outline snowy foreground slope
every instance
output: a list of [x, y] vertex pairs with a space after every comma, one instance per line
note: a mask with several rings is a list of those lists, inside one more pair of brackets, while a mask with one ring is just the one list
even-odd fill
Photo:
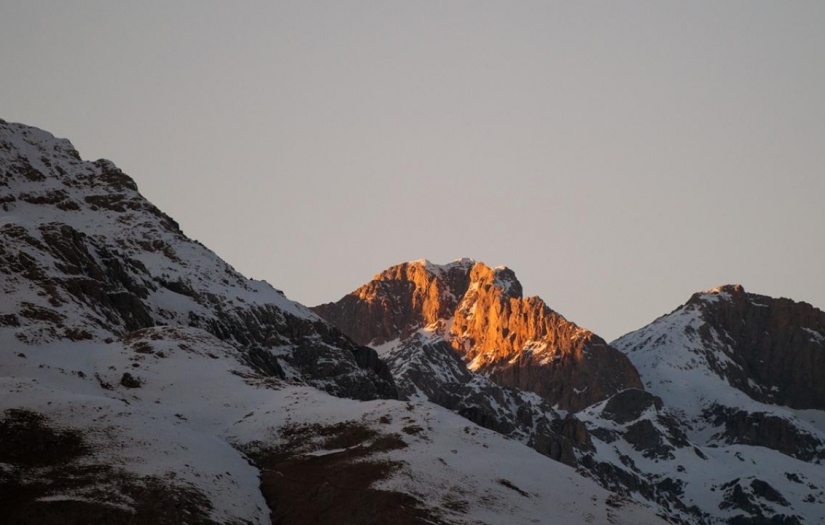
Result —
[[[382, 400], [366, 402], [336, 398], [318, 390], [260, 376], [239, 362], [237, 350], [196, 328], [149, 328], [116, 342], [60, 342], [26, 347], [4, 339], [0, 405], [7, 417], [26, 409], [44, 416], [49, 428], [78, 431], [88, 449], [85, 454], [39, 463], [36, 469], [3, 457], [4, 494], [22, 493], [31, 498], [3, 502], [0, 506], [17, 523], [39, 515], [56, 520], [54, 513], [65, 511], [92, 519], [129, 517], [154, 502], [139, 499], [157, 484], [173, 500], [169, 505], [188, 504], [192, 511], [165, 517], [168, 523], [268, 523], [270, 511], [259, 487], [259, 470], [247, 459], [261, 457], [264, 479], [284, 469], [302, 491], [335, 500], [336, 491], [351, 499], [353, 490], [372, 490], [371, 500], [400, 497], [409, 508], [397, 522], [492, 523], [661, 523], [647, 508], [627, 503], [608, 504], [613, 495], [565, 466], [429, 403]], [[306, 516], [307, 509], [281, 502], [273, 508], [278, 523], [356, 523], [361, 509], [329, 508], [320, 514]], [[379, 469], [373, 482], [359, 486], [359, 470]], [[118, 382], [125, 370], [140, 380], [140, 387], [126, 387]], [[276, 485], [270, 501], [280, 502], [278, 492], [289, 494], [290, 488]], [[93, 472], [85, 477], [74, 475], [83, 468]], [[281, 460], [268, 464], [267, 455], [277, 455]], [[115, 471], [98, 477], [100, 467]], [[392, 523], [378, 515], [373, 523]]]
[[[313, 309], [362, 342], [371, 342], [390, 367], [399, 391], [413, 399], [429, 400], [571, 466], [619, 495], [621, 501], [636, 501], [658, 506], [658, 513], [673, 522], [702, 524], [825, 523], [825, 438], [823, 396], [808, 395], [822, 386], [815, 379], [825, 376], [825, 314], [807, 305], [746, 294], [740, 288], [726, 287], [700, 294], [671, 314], [610, 344], [630, 357], [642, 380], [636, 388], [590, 390], [595, 377], [586, 369], [567, 367], [568, 373], [556, 375], [555, 393], [578, 384], [577, 398], [586, 387], [592, 403], [576, 411], [552, 402], [566, 398], [552, 393], [546, 397], [512, 388], [507, 376], [476, 365], [477, 356], [496, 355], [497, 343], [487, 352], [462, 356], [455, 348], [496, 342], [523, 328], [506, 313], [521, 299], [521, 286], [510, 269], [491, 269], [469, 258], [442, 265], [419, 260], [392, 267], [342, 299]], [[544, 332], [525, 330], [531, 337], [516, 356], [508, 355], [507, 367], [529, 377], [533, 368], [519, 365], [524, 362], [565, 369], [568, 349], [589, 332], [564, 321]], [[466, 329], [456, 328], [457, 310], [465, 316], [484, 316], [484, 329], [468, 336]], [[476, 270], [497, 277], [483, 281], [473, 277]], [[593, 353], [584, 351], [583, 359], [593, 359]]]
[[392, 375], [371, 349], [356, 344], [308, 310], [265, 283], [247, 280], [205, 247], [185, 237], [175, 222], [138, 194], [136, 184], [108, 161], [83, 162], [71, 144], [34, 128], [0, 121], [0, 422], [0, 514], [7, 523], [489, 523], [585, 523], [646, 524], [663, 523], [649, 504], [620, 498], [570, 468], [427, 401], [399, 401]]

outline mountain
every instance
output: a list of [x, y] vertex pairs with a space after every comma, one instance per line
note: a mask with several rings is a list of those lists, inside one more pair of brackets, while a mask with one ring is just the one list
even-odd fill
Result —
[[246, 279], [203, 245], [186, 237], [175, 221], [142, 197], [134, 181], [106, 160], [84, 162], [69, 142], [32, 127], [0, 121], [0, 482], [0, 513], [8, 523], [182, 523], [195, 524], [300, 523], [503, 524], [517, 523], [706, 524], [817, 524], [825, 521], [825, 410], [820, 379], [825, 373], [825, 314], [811, 305], [747, 293], [741, 286], [725, 286], [695, 294], [671, 313], [609, 344], [561, 316], [536, 297], [525, 298], [513, 271], [466, 259], [443, 265], [419, 261], [394, 266], [339, 301], [307, 310], [267, 283]]
[[624, 350], [640, 370], [646, 386], [695, 427], [715, 431], [714, 439], [733, 444], [761, 446], [804, 461], [825, 461], [825, 416], [820, 378], [825, 374], [825, 313], [808, 304], [748, 293], [739, 285], [729, 285], [693, 295], [687, 303], [638, 331], [625, 335], [613, 343]]
[[106, 160], [83, 162], [69, 141], [56, 139], [46, 132], [16, 124], [1, 123], [0, 128], [0, 183], [3, 212], [0, 231], [3, 241], [0, 257], [5, 286], [0, 323], [12, 329], [16, 340], [30, 345], [68, 339], [72, 341], [113, 339], [138, 329], [161, 325], [182, 325], [202, 328], [219, 338], [245, 350], [253, 362], [263, 346], [270, 349], [268, 362], [260, 364], [285, 377], [300, 377], [334, 394], [362, 399], [395, 396], [392, 380], [384, 368], [372, 369], [364, 363], [377, 363], [370, 350], [353, 344], [307, 309], [292, 302], [266, 283], [248, 280], [204, 246], [185, 237], [175, 222], [140, 195], [133, 180]]
[[522, 299], [522, 287], [510, 269], [489, 267], [467, 258], [443, 266], [420, 260], [393, 266], [337, 302], [312, 308], [361, 344], [372, 345], [388, 363], [402, 395], [439, 404], [479, 424], [527, 444], [543, 454], [572, 466], [626, 500], [645, 501], [672, 522], [698, 524], [819, 523], [825, 520], [825, 476], [820, 465], [825, 449], [825, 416], [818, 404], [816, 378], [823, 377], [823, 313], [807, 304], [746, 294], [740, 287], [729, 286], [698, 294], [672, 313], [608, 345], [593, 334], [565, 320], [537, 298]]
[[[664, 396], [674, 405], [697, 406], [696, 400], [688, 394], [659, 386], [668, 378], [676, 382], [686, 359], [738, 391], [757, 401], [800, 409], [825, 409], [825, 385], [821, 374], [825, 367], [825, 313], [808, 304], [748, 293], [739, 285], [728, 285], [694, 295], [685, 305], [641, 330], [620, 338], [615, 343], [627, 353], [643, 373], [649, 369], [648, 387]], [[668, 351], [668, 359], [663, 359], [662, 351]]]
[[[410, 397], [375, 351], [347, 337], [329, 323], [264, 282], [248, 280], [203, 245], [186, 237], [175, 221], [142, 197], [134, 181], [106, 160], [84, 161], [69, 142], [32, 127], [0, 121], [0, 412], [0, 513], [9, 524], [114, 523], [154, 524], [349, 523], [451, 524], [566, 523], [662, 524], [658, 509], [645, 501], [621, 497], [566, 466], [423, 399]], [[561, 418], [536, 395], [510, 391], [512, 399], [526, 398], [553, 422]]]
[[627, 358], [590, 331], [579, 327], [551, 309], [538, 297], [522, 298], [522, 288], [513, 271], [505, 267], [492, 268], [471, 259], [462, 259], [446, 265], [437, 265], [424, 260], [394, 266], [375, 276], [370, 282], [336, 302], [317, 306], [312, 309], [361, 344], [381, 347], [384, 354], [416, 334], [438, 333], [466, 362], [469, 369], [484, 375], [501, 385], [535, 393], [550, 404], [564, 410], [583, 408], [627, 388], [642, 388], [638, 373]]

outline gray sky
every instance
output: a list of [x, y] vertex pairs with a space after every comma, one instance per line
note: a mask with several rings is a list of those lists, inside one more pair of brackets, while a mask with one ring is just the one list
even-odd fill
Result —
[[205, 2], [54, 2], [0, 0], [0, 118], [34, 125], [71, 139], [85, 159], [109, 158], [135, 178], [144, 195], [179, 221], [186, 234], [205, 243], [246, 275], [267, 280], [306, 305], [336, 300], [391, 264], [423, 257], [441, 263], [464, 256], [515, 269], [528, 295], [538, 295], [571, 320], [612, 339], [674, 309], [694, 292], [725, 283], [741, 282], [748, 291], [803, 300], [825, 308], [825, 2], [544, 2]]

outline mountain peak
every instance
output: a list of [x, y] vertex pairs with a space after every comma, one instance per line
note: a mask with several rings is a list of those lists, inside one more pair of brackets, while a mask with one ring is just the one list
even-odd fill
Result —
[[712, 377], [760, 402], [781, 404], [800, 409], [825, 409], [825, 385], [820, 381], [825, 345], [825, 313], [807, 303], [749, 293], [740, 285], [726, 285], [695, 294], [683, 305], [645, 327], [622, 337], [611, 344], [629, 354], [639, 369], [662, 376], [671, 373], [661, 385], [676, 385], [657, 393], [658, 379], [644, 379], [656, 394], [662, 396], [671, 406], [696, 405], [677, 385], [692, 384], [691, 380], [680, 377], [688, 370], [701, 369], [706, 377]]
[[736, 298], [743, 299], [748, 295], [741, 284], [725, 284], [693, 294], [688, 302], [690, 304], [711, 303], [715, 303], [720, 300], [729, 301]]
[[706, 290], [700, 293], [707, 294], [741, 294], [745, 293], [744, 287], [740, 284], [725, 284]]
[[[13, 148], [18, 150], [18, 156], [32, 157], [37, 151], [42, 149], [50, 152], [69, 156], [78, 162], [80, 158], [78, 151], [68, 139], [55, 137], [52, 133], [38, 128], [18, 123], [10, 123], [0, 119], [0, 143], [3, 149], [10, 152]], [[41, 160], [42, 156], [38, 156], [37, 160]]]
[[374, 279], [337, 302], [316, 306], [313, 310], [362, 345], [399, 345], [422, 330], [427, 337], [440, 337], [467, 362], [470, 369], [485, 374], [504, 385], [533, 391], [549, 401], [568, 409], [579, 409], [627, 387], [641, 387], [637, 372], [626, 358], [590, 331], [579, 327], [551, 309], [539, 297], [523, 298], [521, 284], [512, 270], [504, 266], [493, 267], [466, 257], [442, 266], [423, 260], [396, 265], [376, 275]]
[[522, 287], [513, 270], [503, 265], [492, 267], [481, 261], [467, 257], [457, 259], [445, 264], [437, 264], [425, 259], [409, 262], [408, 265], [419, 265], [436, 278], [443, 278], [451, 272], [459, 272], [466, 273], [470, 279], [469, 285], [490, 285], [501, 289], [507, 296], [520, 298], [522, 294]]

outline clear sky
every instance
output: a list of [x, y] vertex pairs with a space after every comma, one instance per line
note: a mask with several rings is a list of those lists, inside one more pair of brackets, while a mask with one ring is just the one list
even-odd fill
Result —
[[409, 2], [12, 1], [0, 0], [0, 118], [35, 125], [72, 140], [85, 159], [109, 158], [135, 179], [145, 196], [179, 221], [186, 234], [203, 242], [248, 276], [269, 281], [308, 306], [337, 299], [396, 262], [424, 258], [441, 263], [465, 256], [514, 269], [528, 295], [539, 295], [565, 316], [611, 340], [681, 305], [693, 292], [736, 281], [749, 291], [825, 304], [825, 1], [603, 2]]

